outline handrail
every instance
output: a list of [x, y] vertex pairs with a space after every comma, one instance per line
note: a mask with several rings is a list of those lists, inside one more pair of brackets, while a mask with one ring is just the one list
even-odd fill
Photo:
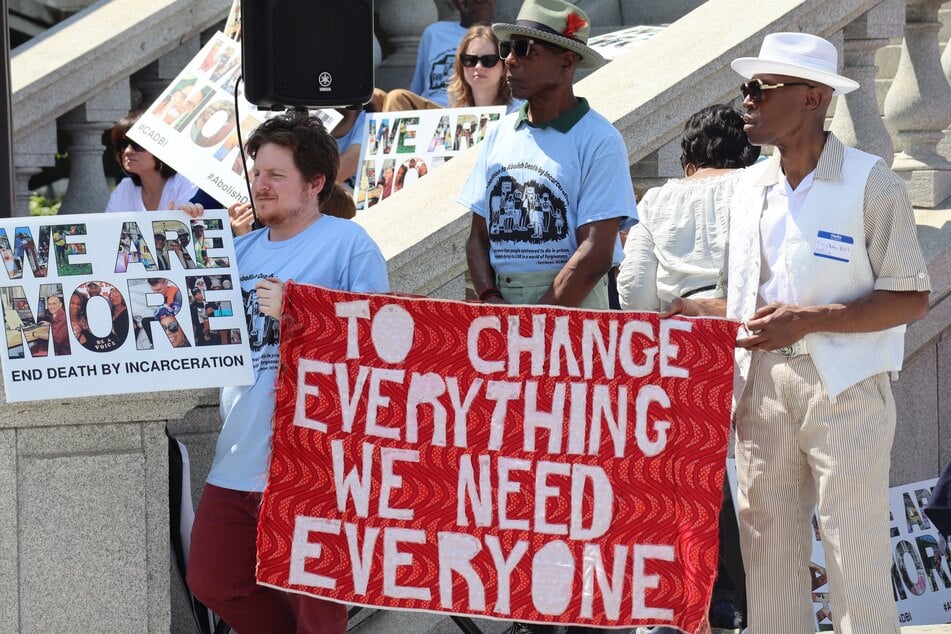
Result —
[[11, 80], [14, 139], [20, 139], [90, 99], [224, 18], [232, 0], [101, 0], [13, 50], [11, 61]]

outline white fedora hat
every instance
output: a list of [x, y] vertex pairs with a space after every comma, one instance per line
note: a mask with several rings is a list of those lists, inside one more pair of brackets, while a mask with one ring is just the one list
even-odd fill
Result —
[[744, 78], [749, 79], [758, 74], [775, 74], [789, 76], [813, 81], [833, 88], [836, 95], [844, 95], [860, 87], [858, 83], [837, 73], [837, 51], [834, 45], [825, 39], [811, 34], [794, 32], [769, 34], [764, 39], [758, 57], [747, 57], [739, 58], [731, 62], [731, 67]]

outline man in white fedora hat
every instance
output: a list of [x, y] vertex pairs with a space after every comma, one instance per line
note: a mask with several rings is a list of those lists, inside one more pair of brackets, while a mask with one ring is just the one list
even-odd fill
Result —
[[815, 632], [816, 620], [809, 567], [814, 509], [823, 543], [835, 632], [880, 634], [899, 631], [891, 585], [888, 494], [890, 452], [896, 417], [888, 376], [902, 367], [904, 326], [928, 313], [930, 282], [917, 239], [913, 211], [903, 183], [880, 158], [846, 146], [822, 127], [833, 95], [854, 91], [859, 84], [837, 73], [837, 49], [826, 40], [803, 32], [766, 35], [759, 56], [735, 59], [731, 67], [748, 80], [742, 86], [745, 129], [752, 144], [776, 146], [772, 158], [749, 168], [733, 196], [725, 300], [679, 300], [671, 311], [694, 315], [723, 314], [743, 322], [747, 331], [738, 341], [735, 422], [741, 542], [747, 571], [748, 618], [752, 634]]
[[471, 229], [465, 253], [475, 289], [482, 301], [608, 308], [608, 271], [623, 258], [617, 231], [634, 225], [636, 212], [627, 151], [619, 132], [602, 116], [591, 110], [586, 100], [573, 94], [573, 78], [577, 68], [598, 68], [605, 60], [587, 45], [590, 24], [584, 12], [566, 0], [524, 0], [515, 24], [493, 24], [513, 97], [525, 100], [522, 108], [503, 119], [482, 142], [480, 155], [461, 193], [460, 202], [472, 210]]

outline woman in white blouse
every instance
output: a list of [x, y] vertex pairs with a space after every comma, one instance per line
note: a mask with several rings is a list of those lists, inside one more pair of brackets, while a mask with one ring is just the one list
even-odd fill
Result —
[[190, 201], [197, 191], [197, 187], [131, 139], [127, 138], [126, 134], [135, 124], [142, 111], [134, 111], [116, 123], [110, 133], [116, 160], [127, 177], [121, 180], [107, 202], [106, 212], [133, 211], [150, 211], [175, 209]]
[[718, 104], [704, 109], [691, 116], [686, 123], [681, 143], [683, 152], [681, 158], [686, 178], [670, 180], [663, 186], [649, 190], [638, 203], [639, 223], [629, 232], [625, 245], [625, 256], [618, 274], [618, 289], [621, 308], [629, 310], [656, 311], [664, 309], [676, 297], [716, 297], [717, 281], [724, 264], [724, 251], [729, 225], [729, 203], [741, 169], [755, 163], [761, 150], [750, 144], [744, 131], [742, 116], [729, 105]]

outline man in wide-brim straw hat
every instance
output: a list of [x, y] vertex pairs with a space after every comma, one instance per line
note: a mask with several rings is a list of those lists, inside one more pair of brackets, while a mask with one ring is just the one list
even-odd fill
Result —
[[777, 152], [768, 160], [748, 168], [732, 199], [725, 300], [677, 300], [671, 311], [694, 315], [721, 314], [744, 322], [749, 333], [738, 341], [735, 422], [741, 545], [747, 570], [748, 616], [751, 634], [816, 631], [809, 563], [812, 540], [811, 517], [815, 508], [824, 549], [834, 628], [839, 634], [899, 632], [891, 584], [888, 493], [890, 451], [897, 417], [888, 378], [902, 366], [904, 325], [927, 314], [930, 282], [918, 242], [912, 209], [903, 182], [880, 158], [846, 146], [822, 127], [833, 95], [854, 91], [859, 84], [838, 74], [836, 47], [819, 37], [801, 32], [766, 35], [759, 56], [735, 59], [731, 66], [747, 80], [742, 86], [745, 129], [752, 144], [776, 146]]
[[514, 24], [493, 24], [513, 97], [526, 100], [521, 109], [499, 122], [482, 143], [480, 155], [459, 198], [472, 212], [470, 236], [467, 243], [467, 260], [476, 292], [482, 301], [608, 308], [608, 272], [622, 257], [617, 231], [635, 224], [636, 212], [626, 148], [618, 131], [572, 92], [576, 68], [595, 68], [603, 63], [601, 56], [587, 45], [590, 23], [584, 12], [565, 0], [525, 0]]

